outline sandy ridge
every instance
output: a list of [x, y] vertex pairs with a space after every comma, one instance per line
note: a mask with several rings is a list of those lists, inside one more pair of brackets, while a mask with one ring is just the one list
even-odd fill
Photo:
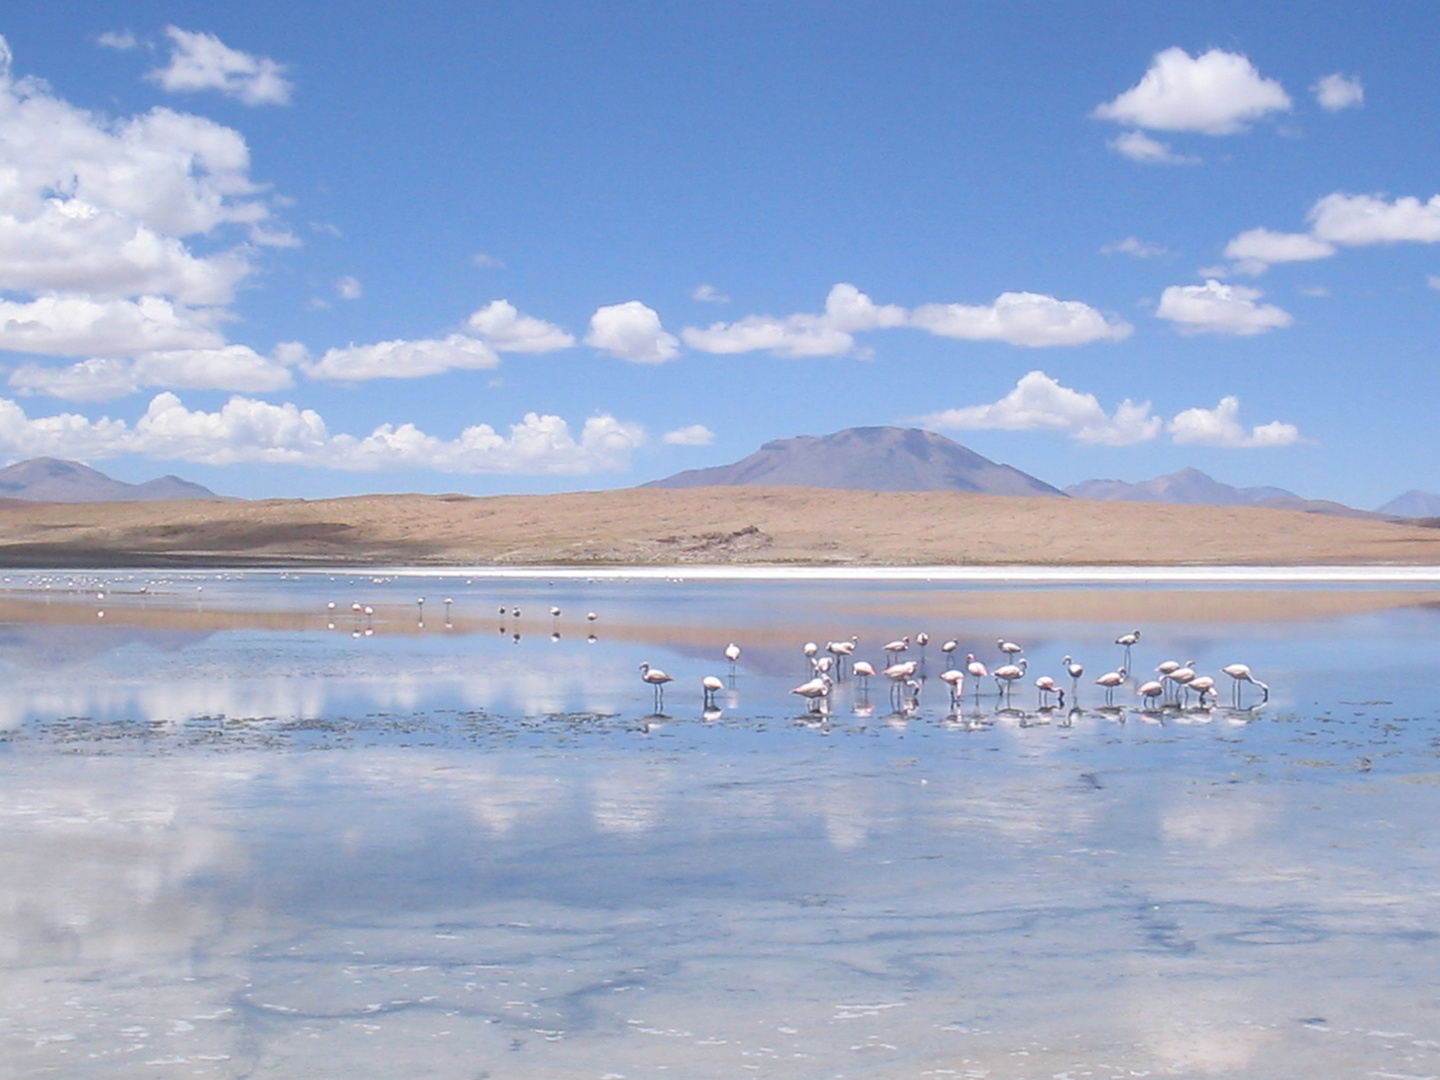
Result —
[[628, 489], [535, 496], [379, 495], [320, 500], [209, 501], [87, 504], [0, 503], [0, 566], [236, 565], [599, 566], [701, 564], [732, 565], [1350, 565], [1363, 564], [1440, 565], [1440, 529], [1253, 507], [1201, 507], [943, 492], [881, 493], [798, 488], [721, 487], [686, 489]]

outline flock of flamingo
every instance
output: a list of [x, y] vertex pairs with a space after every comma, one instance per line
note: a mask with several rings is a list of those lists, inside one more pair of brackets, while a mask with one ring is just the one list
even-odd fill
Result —
[[[878, 676], [889, 680], [892, 701], [898, 709], [916, 708], [925, 677], [925, 650], [931, 638], [923, 632], [916, 635], [913, 643], [920, 655], [915, 659], [900, 659], [913, 645], [909, 636], [885, 643], [886, 664], [878, 669], [870, 661], [853, 659], [859, 638], [827, 642], [823, 649], [815, 642], [806, 642], [802, 649], [812, 676], [790, 691], [808, 702], [807, 711], [826, 712], [837, 682], [846, 678], [846, 664], [864, 695], [870, 679]], [[1105, 691], [1106, 707], [1115, 707], [1115, 692], [1133, 681], [1144, 710], [1184, 709], [1193, 695], [1200, 707], [1218, 702], [1217, 678], [1197, 672], [1195, 661], [1164, 660], [1154, 668], [1155, 678], [1139, 681], [1131, 673], [1132, 648], [1141, 640], [1140, 629], [1116, 637], [1115, 644], [1123, 649], [1122, 664], [1092, 680]], [[1014, 685], [1027, 677], [1028, 662], [1020, 644], [1001, 638], [996, 641], [1001, 663], [991, 669], [973, 653], [967, 653], [963, 666], [954, 661], [960, 643], [952, 638], [939, 645], [946, 666], [938, 678], [948, 686], [952, 710], [961, 708], [968, 679], [978, 705], [984, 680], [995, 679], [997, 698], [1009, 709]], [[1254, 676], [1247, 664], [1233, 662], [1220, 670], [1230, 678], [1232, 706], [1241, 708], [1244, 684], [1251, 684], [1263, 694], [1259, 705], [1269, 700], [1269, 687]], [[1042, 675], [1034, 680], [1040, 708], [1065, 705], [1066, 691], [1053, 675]], [[647, 662], [639, 664], [642, 681], [654, 689], [655, 712], [662, 711], [664, 687], [675, 679]], [[1084, 667], [1067, 654], [1062, 659], [1063, 678], [1069, 678], [1072, 703], [1077, 699]], [[706, 674], [701, 681], [704, 708], [714, 708], [716, 696], [726, 685], [718, 676]], [[724, 651], [733, 683], [742, 648], [731, 642]]]

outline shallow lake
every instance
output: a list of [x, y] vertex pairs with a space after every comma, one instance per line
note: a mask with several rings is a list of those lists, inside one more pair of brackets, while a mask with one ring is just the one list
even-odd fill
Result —
[[[1440, 1060], [1440, 585], [732, 581], [258, 573], [11, 574], [0, 598], [0, 1077], [832, 1077], [1437, 1076]], [[908, 635], [916, 686], [841, 678], [820, 711], [789, 691], [813, 675], [801, 645], [857, 638], [855, 657], [884, 667], [883, 643]], [[1005, 701], [991, 679], [971, 680], [957, 708], [942, 680], [942, 641], [997, 667], [999, 637], [1022, 644], [1030, 666]], [[1217, 678], [1218, 703], [1145, 709], [1135, 687], [1168, 658]], [[1109, 707], [1094, 678], [1125, 662], [1116, 637], [1139, 627], [1129, 679]], [[1223, 665], [1246, 662], [1271, 693], [1247, 686], [1237, 709]], [[1034, 677], [1049, 674], [1068, 692], [1065, 706], [1040, 707]], [[639, 675], [641, 661], [672, 674], [660, 708]], [[1069, 653], [1087, 669], [1074, 691], [1060, 661]], [[703, 675], [722, 679], [712, 708], [701, 700]], [[731, 641], [743, 648], [733, 673], [722, 652]]]

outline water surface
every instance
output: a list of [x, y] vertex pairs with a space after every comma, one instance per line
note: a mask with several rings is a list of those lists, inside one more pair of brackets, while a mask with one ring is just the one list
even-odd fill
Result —
[[[0, 1077], [683, 1077], [1430, 1076], [1440, 1074], [1440, 894], [1440, 734], [1434, 702], [1440, 592], [1434, 585], [1166, 585], [529, 579], [247, 573], [191, 575], [11, 575], [0, 599]], [[842, 681], [822, 715], [788, 692], [810, 675], [800, 644], [859, 636], [858, 656], [880, 663], [885, 640], [929, 633], [918, 704], [892, 707], [888, 686]], [[1132, 682], [1109, 710], [1091, 679], [1124, 659], [1113, 638], [1140, 626], [1136, 672], [1172, 657], [1220, 678], [1218, 707], [1142, 711]], [[1031, 668], [1006, 708], [988, 681], [957, 710], [937, 677], [947, 637], [994, 667], [998, 636], [1023, 643]], [[1069, 652], [1088, 667], [1076, 702], [1042, 711], [1031, 683]], [[1221, 665], [1242, 660], [1273, 688], [1268, 704], [1234, 709]], [[659, 712], [636, 667], [643, 660], [674, 674]], [[703, 709], [699, 678], [725, 680], [714, 709]], [[745, 650], [732, 678], [720, 650], [732, 640]]]

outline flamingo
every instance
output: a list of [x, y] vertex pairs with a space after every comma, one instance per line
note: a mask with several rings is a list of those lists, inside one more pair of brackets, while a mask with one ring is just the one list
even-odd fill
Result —
[[[1209, 676], [1202, 675], [1195, 678], [1187, 684], [1186, 689], [1197, 693], [1200, 706], [1204, 707], [1206, 694], [1210, 694], [1214, 698], [1219, 699], [1215, 686], [1215, 679]], [[1212, 699], [1212, 704], [1216, 703]]]
[[1034, 682], [1038, 692], [1037, 697], [1039, 706], [1044, 707], [1047, 703], [1051, 694], [1058, 694], [1062, 707], [1064, 697], [1063, 690], [1057, 687], [1052, 676], [1039, 676]]
[[1078, 697], [1078, 682], [1084, 672], [1083, 665], [1074, 662], [1071, 656], [1067, 654], [1062, 661], [1067, 673], [1072, 678], [1072, 696]]
[[817, 643], [812, 641], [804, 643], [803, 652], [810, 666], [812, 675], [818, 672], [815, 659], [819, 651], [819, 647]]
[[1143, 701], [1144, 707], [1153, 708], [1157, 699], [1161, 698], [1165, 691], [1165, 686], [1161, 681], [1151, 680], [1140, 686], [1137, 692]]
[[828, 642], [825, 649], [835, 657], [837, 677], [843, 677], [845, 659], [851, 655], [858, 644], [858, 638], [853, 636], [851, 640], [845, 641]]
[[1001, 638], [997, 640], [997, 645], [1007, 662], [1013, 661], [1016, 656], [1023, 651], [1022, 645]]
[[887, 653], [888, 666], [895, 664], [899, 653], [908, 650], [910, 638], [907, 636], [901, 639], [887, 643], [883, 647], [883, 651]]
[[1241, 693], [1240, 684], [1247, 681], [1260, 688], [1263, 694], [1262, 703], [1268, 701], [1269, 687], [1264, 683], [1254, 678], [1248, 665], [1237, 663], [1223, 667], [1222, 671], [1232, 678], [1232, 695], [1235, 706], [1239, 707], [1241, 700]]
[[957, 707], [963, 697], [965, 673], [955, 669], [948, 669], [940, 674], [939, 678], [949, 686], [952, 707]]
[[929, 634], [922, 631], [916, 635], [916, 643], [921, 651], [921, 664], [924, 665], [924, 652], [929, 640]]
[[989, 672], [984, 664], [976, 659], [973, 653], [968, 653], [967, 658], [967, 674], [975, 680], [975, 695], [978, 703], [980, 681], [988, 676]]
[[821, 703], [830, 694], [831, 680], [826, 676], [818, 676], [792, 689], [791, 693], [801, 696], [809, 702], [808, 711], [815, 711], [822, 707]]
[[1131, 659], [1131, 647], [1140, 641], [1141, 631], [1136, 629], [1115, 639], [1115, 644], [1123, 646], [1125, 653], [1125, 665], [1127, 669]]
[[907, 661], [893, 664], [885, 668], [883, 674], [890, 679], [892, 684], [891, 689], [892, 695], [903, 692], [904, 684], [911, 680], [918, 669], [919, 665], [917, 661]]
[[588, 611], [586, 617], [587, 621], [593, 623], [598, 619], [598, 614], [593, 611]]
[[1185, 686], [1198, 676], [1193, 667], [1195, 661], [1191, 660], [1184, 665], [1173, 670], [1164, 676], [1175, 688], [1176, 699], [1179, 701], [1183, 693]]
[[856, 678], [860, 681], [862, 690], [866, 689], [868, 685], [868, 679], [876, 674], [875, 670], [872, 664], [867, 661], [857, 661], [852, 666], [852, 672]]
[[945, 657], [947, 666], [949, 665], [951, 656], [958, 647], [958, 640], [950, 639], [941, 644], [941, 650]]
[[674, 680], [671, 676], [661, 670], [654, 668], [647, 662], [642, 662], [639, 667], [643, 681], [654, 688], [655, 700], [655, 711], [659, 713], [663, 705], [663, 685]]
[[997, 688], [1004, 697], [1008, 703], [1012, 686], [1014, 682], [1024, 677], [1028, 661], [1022, 657], [1017, 664], [1006, 664], [998, 668], [992, 673], [997, 683]]
[[724, 651], [724, 656], [728, 660], [730, 668], [730, 674], [734, 676], [737, 662], [740, 657], [742, 650], [738, 645], [733, 643], [728, 644]]
[[718, 677], [711, 675], [702, 677], [703, 701], [703, 707], [713, 707], [715, 703], [714, 695], [724, 688], [724, 684]]
[[1105, 688], [1107, 704], [1113, 704], [1113, 694], [1116, 687], [1123, 685], [1127, 676], [1126, 668], [1122, 666], [1117, 670], [1102, 675], [1095, 680], [1096, 684]]

